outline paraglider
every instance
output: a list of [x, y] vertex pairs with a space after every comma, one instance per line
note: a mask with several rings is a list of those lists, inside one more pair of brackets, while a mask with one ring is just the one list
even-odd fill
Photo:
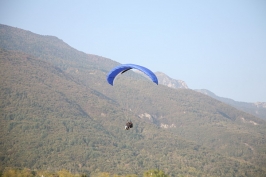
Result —
[[131, 69], [136, 69], [146, 74], [152, 81], [158, 85], [158, 80], [155, 74], [150, 70], [149, 69], [139, 65], [131, 64], [123, 64], [121, 65], [120, 65], [112, 69], [107, 76], [107, 80], [110, 85], [113, 85], [114, 80], [116, 76], [120, 73], [122, 74], [126, 72]]
[[[118, 66], [117, 66], [110, 71], [107, 76], [107, 82], [111, 85], [113, 86], [114, 82], [114, 80], [119, 73], [123, 74], [124, 73], [132, 69], [136, 69], [142, 72], [148, 76], [152, 81], [153, 82], [158, 85], [158, 80], [155, 74], [150, 70], [149, 69], [139, 65], [133, 64], [123, 64]], [[130, 121], [126, 123], [125, 130], [130, 130], [128, 129], [133, 128], [133, 123]]]

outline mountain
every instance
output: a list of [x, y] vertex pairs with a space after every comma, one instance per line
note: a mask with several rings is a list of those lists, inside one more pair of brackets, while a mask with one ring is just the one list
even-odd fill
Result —
[[262, 119], [266, 120], [266, 103], [264, 102], [249, 103], [243, 102], [234, 101], [233, 99], [226, 98], [220, 97], [216, 95], [210, 91], [205, 89], [199, 89], [195, 90], [197, 91], [204, 94], [209, 96], [215, 99], [225, 103], [234, 107], [238, 109], [251, 114]]
[[179, 88], [188, 89], [188, 87], [184, 81], [180, 80], [176, 80], [171, 78], [165, 74], [161, 72], [155, 72], [156, 75], [160, 84], [164, 85], [171, 88], [177, 88], [175, 89]]
[[[220, 97], [216, 95], [212, 92], [206, 89], [195, 89], [195, 91], [202, 93], [211, 97], [222, 102], [234, 107], [242, 111], [246, 112], [262, 119], [266, 120], [266, 103], [262, 102], [251, 103], [234, 101], [233, 99], [226, 98]], [[184, 81], [178, 80], [171, 78], [165, 74], [161, 72], [155, 72], [156, 76], [158, 77], [159, 83], [168, 87], [177, 89], [179, 88], [188, 89], [188, 87]]]
[[[113, 87], [106, 82], [106, 73], [119, 63], [106, 58], [81, 52], [71, 47], [56, 37], [39, 35], [28, 31], [0, 24], [0, 71], [1, 75], [0, 84], [0, 126], [0, 168], [11, 167], [50, 170], [66, 169], [73, 172], [81, 172], [93, 176], [94, 173], [107, 171], [113, 174], [133, 174], [141, 175], [145, 170], [159, 168], [171, 176], [264, 176], [266, 172], [266, 139], [266, 122], [205, 95], [189, 89], [174, 89], [161, 85], [157, 86], [141, 75], [128, 71], [116, 79]], [[131, 119], [135, 126], [129, 131], [124, 131], [124, 124]]]
[[[14, 51], [0, 50], [1, 62], [1, 97], [3, 102], [1, 104], [1, 128], [1, 166], [29, 167], [33, 169], [41, 169], [60, 170], [60, 168], [66, 168], [71, 171], [76, 171], [90, 173], [95, 172], [99, 169], [114, 173], [118, 172], [123, 173], [129, 172], [136, 173], [146, 168], [153, 168], [160, 164], [160, 168], [169, 168], [169, 164], [176, 166], [181, 163], [180, 168], [185, 168], [185, 164], [189, 161], [191, 166], [199, 166], [199, 162], [194, 163], [186, 157], [186, 153], [197, 158], [209, 158], [215, 160], [216, 157], [225, 158], [214, 154], [195, 144], [187, 142], [164, 131], [158, 131], [158, 128], [132, 117], [135, 129], [130, 132], [125, 132], [123, 129], [124, 121], [122, 112], [114, 101], [85, 86], [60, 69], [48, 63], [23, 53]], [[177, 171], [168, 171], [171, 173], [183, 173], [177, 169]], [[158, 163], [159, 158], [166, 157]], [[243, 165], [239, 163], [235, 168]], [[193, 150], [196, 145], [197, 151]], [[234, 163], [228, 159], [230, 164]], [[191, 173], [201, 173], [197, 171]], [[132, 163], [132, 159], [136, 159]]]

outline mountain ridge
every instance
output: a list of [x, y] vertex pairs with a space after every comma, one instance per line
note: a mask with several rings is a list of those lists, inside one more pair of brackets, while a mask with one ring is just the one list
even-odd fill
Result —
[[179, 88], [188, 89], [188, 87], [187, 85], [184, 81], [180, 80], [176, 80], [171, 78], [162, 72], [156, 71], [158, 72], [155, 72], [156, 75], [158, 79], [160, 84], [165, 85], [171, 88]]
[[[193, 89], [196, 91], [209, 96], [217, 100], [227, 104], [236, 108], [240, 110], [248, 113], [260, 118], [264, 120], [266, 120], [266, 103], [264, 102], [258, 102], [252, 103], [235, 101], [235, 100], [218, 96], [212, 92], [206, 89]], [[182, 88], [185, 89], [189, 89], [185, 82], [180, 80], [178, 80], [171, 78], [165, 74], [161, 72], [156, 72], [156, 74], [159, 80], [159, 83], [168, 87], [176, 89]]]
[[197, 91], [204, 94], [209, 96], [220, 101], [232, 106], [238, 109], [251, 114], [262, 119], [266, 120], [266, 103], [264, 102], [258, 102], [252, 103], [242, 102], [236, 101], [232, 99], [221, 97], [220, 97], [216, 95], [210, 91], [205, 89], [196, 89], [196, 91]]
[[[245, 113], [214, 99], [190, 89], [172, 89], [162, 85], [155, 86], [142, 76], [130, 71], [117, 78], [113, 87], [106, 83], [106, 74], [117, 62], [99, 56], [75, 52], [71, 53], [73, 49], [67, 48], [65, 44], [48, 45], [40, 36], [36, 35], [29, 41], [20, 31], [10, 27], [0, 25], [1, 71], [1, 117], [0, 122], [2, 126], [1, 132], [0, 159], [1, 166], [10, 166], [51, 169], [65, 168], [73, 172], [80, 171], [89, 174], [99, 171], [108, 171], [112, 173], [124, 174], [129, 172], [138, 174], [143, 170], [159, 167], [172, 176], [184, 175], [197, 176], [263, 176], [265, 172], [265, 121]], [[131, 119], [134, 124], [134, 128], [128, 132], [123, 130], [126, 117]], [[33, 41], [39, 41], [34, 44], [37, 51], [31, 48]], [[13, 36], [13, 40], [8, 40], [7, 36]], [[138, 115], [147, 115], [141, 119]], [[149, 120], [149, 114], [154, 122]]]

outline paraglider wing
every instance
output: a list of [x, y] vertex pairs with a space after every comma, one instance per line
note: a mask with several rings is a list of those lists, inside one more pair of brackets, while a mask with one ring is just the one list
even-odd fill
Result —
[[142, 66], [137, 65], [133, 64], [124, 64], [120, 65], [114, 68], [109, 72], [107, 76], [107, 80], [110, 85], [113, 85], [114, 80], [117, 75], [122, 72], [123, 73], [131, 69], [136, 69], [143, 72], [144, 73], [155, 83], [158, 85], [158, 80], [155, 74], [150, 70]]

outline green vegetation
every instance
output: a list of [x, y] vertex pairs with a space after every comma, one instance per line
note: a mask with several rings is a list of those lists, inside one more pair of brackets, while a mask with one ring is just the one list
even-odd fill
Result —
[[[0, 177], [87, 177], [87, 175], [85, 174], [74, 174], [64, 169], [56, 172], [52, 172], [37, 170], [32, 170], [24, 168], [25, 169], [6, 168], [1, 174], [0, 172]], [[112, 174], [105, 172], [99, 172], [94, 174], [93, 173], [92, 177], [138, 177], [137, 175], [133, 174], [122, 175]], [[151, 176], [156, 177], [167, 177], [169, 176], [162, 171], [160, 170], [149, 170], [145, 172], [144, 171], [143, 177], [147, 177]]]
[[[117, 63], [105, 58], [85, 54], [74, 49], [54, 37], [37, 35], [23, 30], [0, 25], [0, 122], [0, 169], [3, 170], [7, 167], [37, 169], [37, 171], [59, 171], [63, 169], [72, 174], [80, 174], [106, 176], [121, 176], [127, 174], [143, 175], [151, 169], [162, 169], [152, 174], [175, 176], [264, 176], [266, 172], [266, 123], [262, 120], [238, 110], [204, 95], [191, 90], [184, 89], [174, 90], [161, 85], [155, 86], [143, 77], [132, 72], [125, 73], [116, 80], [113, 87], [106, 83], [106, 73]], [[124, 125], [128, 118], [134, 122], [134, 127], [129, 131], [124, 131]], [[145, 113], [151, 117], [144, 116], [140, 118]]]
[[86, 177], [86, 175], [84, 174], [73, 174], [70, 172], [64, 169], [53, 173], [52, 172], [44, 171], [35, 170], [25, 169], [27, 168], [22, 169], [6, 168], [0, 176], [1, 177]]

